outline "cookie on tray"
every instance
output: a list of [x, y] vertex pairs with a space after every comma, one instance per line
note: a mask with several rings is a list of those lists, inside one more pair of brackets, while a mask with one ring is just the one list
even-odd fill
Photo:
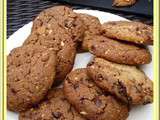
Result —
[[107, 92], [109, 92], [116, 96], [118, 98], [131, 105], [136, 105], [143, 104], [152, 103], [153, 99], [153, 84], [151, 80], [145, 75], [146, 74], [134, 66], [130, 66], [122, 64], [118, 64], [116, 63], [110, 62], [101, 58], [94, 58], [93, 61], [88, 64], [87, 70], [89, 75], [95, 82], [100, 88]]
[[49, 22], [53, 19], [57, 21], [59, 26], [60, 26], [67, 31], [72, 35], [72, 39], [76, 41], [79, 40], [79, 39], [82, 35], [84, 31], [83, 24], [82, 20], [79, 17], [72, 9], [66, 6], [56, 6], [46, 9], [39, 14], [35, 19], [33, 23], [32, 31], [34, 31], [40, 27], [40, 26], [52, 24]]
[[113, 0], [113, 6], [120, 7], [126, 6], [130, 6], [136, 3], [137, 0]]
[[128, 116], [128, 107], [115, 99], [115, 98], [109, 95], [109, 96], [104, 95], [103, 93], [88, 76], [87, 74], [87, 70], [85, 69], [77, 69], [68, 74], [64, 83], [64, 93], [69, 102], [74, 106], [79, 113], [85, 117], [90, 120], [126, 120], [126, 119]]
[[60, 83], [71, 70], [73, 66], [74, 62], [74, 60], [76, 53], [76, 44], [71, 37], [72, 36], [61, 27], [59, 26], [57, 22], [53, 19], [54, 20], [50, 20], [50, 24], [46, 25], [40, 26], [34, 31], [31, 34], [25, 41], [23, 45], [33, 44], [34, 45], [42, 45], [47, 47], [48, 48], [52, 48], [55, 52], [56, 50], [57, 58], [56, 75], [55, 84], [56, 84]]
[[24, 112], [21, 112], [19, 116], [19, 120], [87, 120], [84, 118], [79, 114], [75, 110], [68, 102], [63, 93], [63, 92], [62, 88], [53, 88], [55, 89], [50, 90], [47, 96], [47, 99], [39, 104], [38, 106], [30, 109]]
[[132, 42], [138, 44], [148, 45], [152, 45], [153, 43], [153, 27], [150, 26], [142, 23], [141, 22], [125, 21], [114, 21], [112, 22], [107, 22], [102, 25], [103, 32], [105, 36], [110, 38], [126, 41]]
[[82, 41], [82, 45], [80, 49], [81, 49], [85, 51], [89, 50], [88, 49], [88, 42], [91, 40], [87, 38], [89, 37], [88, 36], [96, 35], [100, 35], [102, 32], [101, 28], [101, 24], [98, 18], [94, 16], [82, 13], [79, 13], [79, 15], [82, 20], [84, 25], [85, 31], [81, 40]]
[[27, 109], [38, 103], [42, 100], [48, 91], [51, 87], [55, 78], [56, 56], [55, 52], [51, 49], [47, 49], [46, 47], [37, 45], [26, 45], [28, 46], [24, 46], [13, 49], [7, 58], [7, 106], [9, 110], [16, 111], [22, 111]]
[[146, 48], [142, 47], [132, 44], [124, 42], [118, 41], [101, 36], [93, 36], [89, 39], [91, 39], [88, 45], [89, 47], [89, 51], [93, 54], [98, 57], [104, 58], [104, 59], [118, 63], [133, 65], [147, 64], [151, 62], [151, 55], [149, 51]]

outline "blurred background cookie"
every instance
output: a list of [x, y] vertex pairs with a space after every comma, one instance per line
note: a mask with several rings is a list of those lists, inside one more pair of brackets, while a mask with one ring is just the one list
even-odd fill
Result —
[[120, 7], [126, 6], [130, 6], [136, 3], [137, 0], [113, 0], [113, 4], [111, 5], [115, 6]]

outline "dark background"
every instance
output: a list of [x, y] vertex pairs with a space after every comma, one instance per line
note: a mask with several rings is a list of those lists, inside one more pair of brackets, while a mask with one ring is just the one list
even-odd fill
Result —
[[[60, 0], [7, 0], [7, 37], [8, 37], [24, 25], [33, 20], [36, 15], [41, 11], [44, 9], [57, 5], [63, 4], [63, 5], [67, 3], [58, 2], [56, 2]], [[153, 24], [153, 18], [151, 17], [144, 16], [131, 13], [126, 13], [115, 11], [111, 11], [102, 9], [104, 10], [102, 11], [106, 11], [111, 12], [118, 15], [122, 16], [131, 20], [144, 22], [145, 23], [149, 24]], [[80, 5], [73, 5], [71, 6], [75, 9], [94, 9], [96, 8], [82, 6]], [[98, 1], [100, 0], [96, 0]], [[98, 9], [97, 7], [96, 9]]]

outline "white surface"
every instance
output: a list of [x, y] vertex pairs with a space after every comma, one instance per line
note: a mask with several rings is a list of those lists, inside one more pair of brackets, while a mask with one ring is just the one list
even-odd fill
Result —
[[[27, 24], [12, 35], [11, 35], [7, 41], [7, 54], [14, 48], [22, 45], [22, 44], [26, 38], [27, 38], [31, 31], [32, 23], [31, 21], [29, 24]], [[126, 120], [152, 120], [152, 116], [153, 106], [154, 105], [150, 104], [149, 105], [134, 107], [130, 112], [129, 118]], [[116, 15], [114, 15], [110, 13], [103, 12], [90, 10], [75, 10], [76, 12], [81, 13], [85, 13], [96, 16], [99, 18], [101, 23], [109, 21], [126, 20], [128, 19], [126, 19]], [[76, 57], [75, 62], [74, 69], [77, 68], [82, 68], [86, 67], [87, 63], [89, 62], [92, 57], [93, 56], [89, 53], [80, 53], [82, 54], [77, 54]], [[153, 62], [149, 63], [151, 64], [141, 66], [141, 67], [144, 71], [149, 77], [149, 78], [153, 80]], [[18, 120], [18, 115], [19, 114], [8, 111], [7, 112], [7, 120]], [[151, 45], [149, 48], [149, 49], [152, 55], [153, 55], [153, 49]]]

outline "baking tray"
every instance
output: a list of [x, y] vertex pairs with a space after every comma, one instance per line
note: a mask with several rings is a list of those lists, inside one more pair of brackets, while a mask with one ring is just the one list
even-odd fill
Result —
[[[43, 10], [47, 8], [52, 7], [58, 5], [65, 5], [64, 2], [59, 3], [57, 0], [22, 0], [7, 0], [7, 37], [8, 37], [24, 25], [33, 20], [38, 13]], [[153, 23], [153, 18], [151, 17], [146, 17], [141, 15], [133, 14], [127, 14], [123, 12], [117, 12], [116, 10], [114, 13], [112, 9], [111, 11], [112, 13], [126, 18], [131, 20], [138, 21], [148, 24], [152, 25]], [[72, 5], [71, 7], [74, 9], [94, 9], [93, 7], [87, 7], [84, 5]], [[103, 11], [107, 11], [109, 10], [105, 10]], [[101, 10], [102, 9], [97, 9], [99, 10]], [[84, 1], [86, 0], [82, 0]]]
[[153, 17], [153, 0], [138, 0], [135, 5], [134, 5], [127, 7], [113, 7], [112, 4], [113, 0], [57, 0], [61, 2], [66, 2], [72, 4], [87, 6], [93, 7], [95, 8], [104, 9], [112, 11], [118, 11], [128, 13], [143, 15], [149, 17]]

